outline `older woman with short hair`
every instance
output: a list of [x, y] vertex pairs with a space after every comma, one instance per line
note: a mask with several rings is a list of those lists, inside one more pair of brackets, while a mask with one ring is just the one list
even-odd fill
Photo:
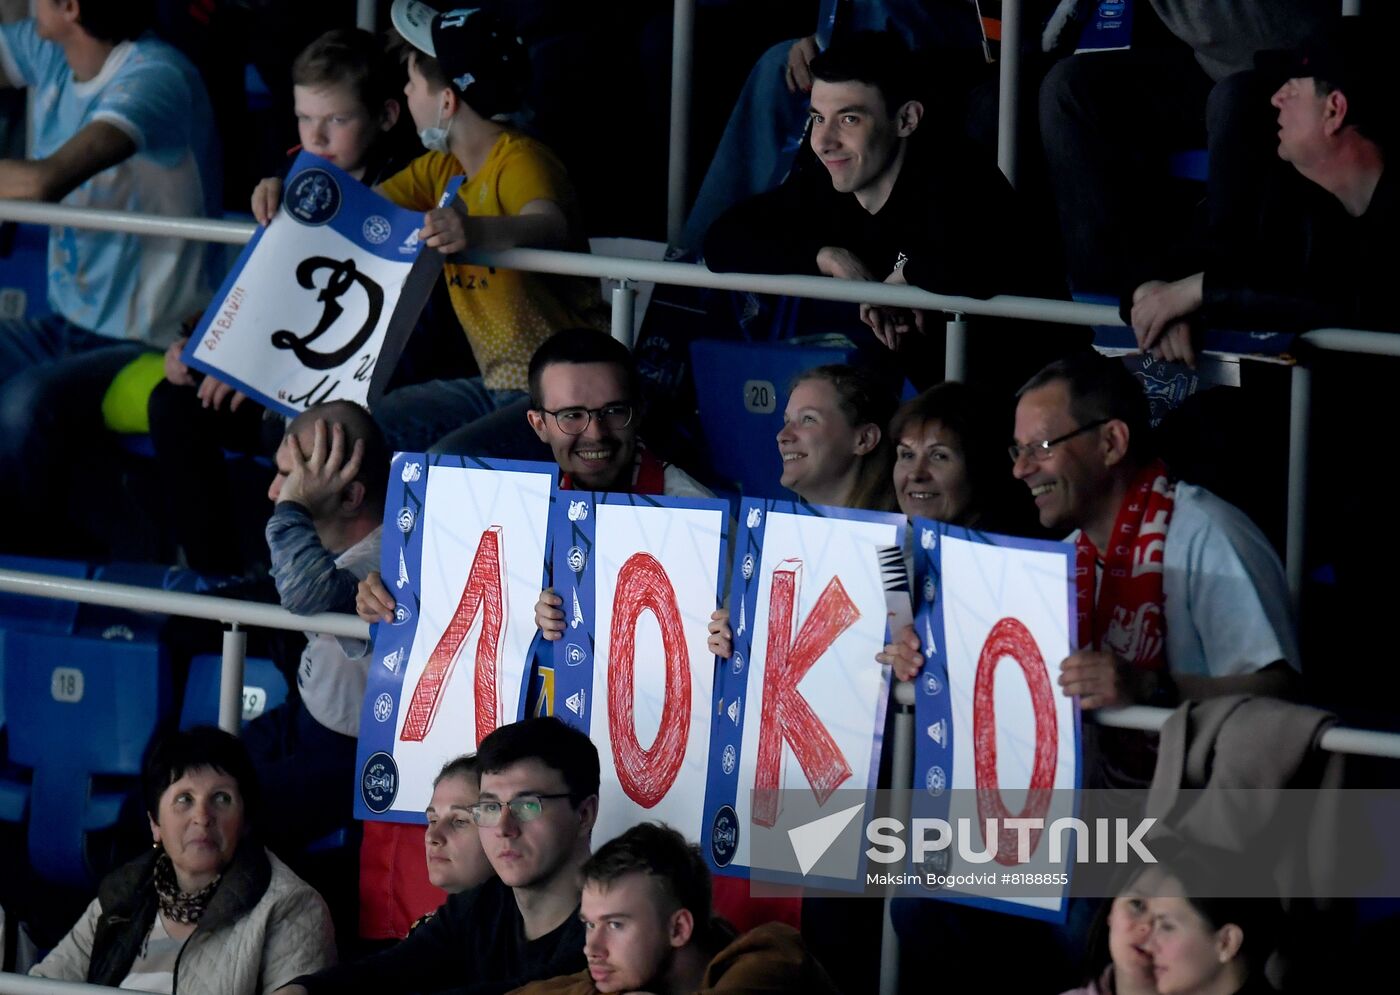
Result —
[[334, 934], [328, 909], [319, 895], [257, 841], [258, 787], [247, 753], [236, 737], [209, 726], [166, 735], [148, 754], [141, 785], [154, 841], [152, 851], [108, 874], [81, 920], [30, 974], [150, 992], [260, 995], [336, 961]]

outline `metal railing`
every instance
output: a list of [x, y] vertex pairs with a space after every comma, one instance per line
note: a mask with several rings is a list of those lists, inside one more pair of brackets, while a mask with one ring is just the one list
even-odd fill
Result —
[[0, 995], [112, 995], [114, 988], [79, 982], [73, 982], [34, 977], [6, 972], [0, 972]]
[[[960, 380], [966, 375], [966, 314], [1081, 325], [1123, 326], [1117, 310], [1113, 306], [1056, 300], [1002, 296], [983, 299], [933, 294], [913, 287], [808, 276], [782, 276], [712, 272], [700, 264], [645, 260], [536, 249], [468, 253], [467, 259], [480, 264], [558, 274], [620, 280], [622, 285], [613, 292], [613, 335], [631, 346], [635, 282], [650, 282], [922, 309], [949, 313], [945, 346], [945, 377]], [[47, 203], [0, 200], [0, 220], [196, 239], [227, 244], [245, 244], [256, 230], [253, 223], [164, 216], [61, 206]], [[1302, 588], [1307, 421], [1310, 383], [1307, 370], [1295, 365], [1290, 423], [1292, 443], [1285, 564], [1295, 608]], [[1389, 355], [1394, 346], [1384, 333], [1330, 331], [1303, 336], [1321, 348], [1341, 348], [1344, 341], [1357, 350]]]
[[246, 654], [246, 635], [243, 625], [319, 633], [369, 640], [369, 626], [355, 616], [327, 613], [304, 616], [295, 615], [277, 606], [206, 595], [161, 591], [141, 586], [49, 576], [21, 571], [0, 569], [0, 591], [142, 611], [150, 611], [223, 622], [227, 627], [223, 633], [218, 725], [236, 735], [240, 732], [243, 685]]
[[[465, 259], [476, 264], [564, 275], [620, 280], [627, 310], [625, 323], [614, 314], [614, 334], [631, 344], [631, 282], [649, 282], [941, 311], [954, 316], [948, 326], [945, 365], [947, 377], [959, 380], [965, 373], [965, 315], [1000, 317], [1078, 325], [1123, 325], [1117, 310], [1112, 306], [1004, 295], [985, 299], [935, 294], [915, 288], [875, 282], [846, 281], [820, 276], [782, 276], [736, 273], [714, 273], [701, 264], [656, 261], [539, 249], [467, 252]], [[40, 202], [0, 201], [0, 220], [160, 236], [172, 236], [228, 244], [245, 244], [257, 228], [253, 223], [165, 216], [62, 206]]]
[[[0, 591], [32, 596], [218, 621], [236, 628], [244, 624], [369, 640], [370, 626], [355, 616], [335, 613], [299, 616], [274, 605], [240, 601], [221, 597], [159, 590], [133, 585], [58, 577], [0, 568]], [[1319, 747], [1332, 752], [1400, 759], [1400, 733], [1338, 727], [1323, 734]], [[1172, 711], [1164, 708], [1134, 706], [1091, 713], [1098, 724], [1151, 731], [1159, 729]], [[229, 705], [237, 705], [241, 697], [241, 657], [237, 682], [224, 682], [221, 694], [231, 691]], [[899, 704], [912, 704], [912, 684], [899, 687]], [[912, 747], [912, 728], [908, 744]], [[238, 732], [236, 723], [230, 731]]]

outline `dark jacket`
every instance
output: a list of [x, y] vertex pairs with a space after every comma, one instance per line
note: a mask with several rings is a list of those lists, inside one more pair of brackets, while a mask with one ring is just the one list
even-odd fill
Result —
[[534, 939], [526, 938], [524, 924], [512, 889], [494, 877], [478, 887], [449, 897], [441, 908], [396, 945], [358, 961], [295, 980], [314, 995], [321, 993], [391, 995], [395, 992], [453, 992], [459, 995], [501, 995], [534, 980], [571, 974], [585, 967], [583, 926], [574, 914], [549, 933]]
[[818, 275], [815, 256], [824, 245], [846, 248], [862, 260], [878, 281], [886, 278], [902, 253], [908, 260], [902, 273], [909, 284], [935, 293], [983, 298], [1001, 294], [1064, 298], [1063, 279], [1046, 257], [1052, 257], [1048, 235], [1033, 231], [1013, 189], [995, 166], [970, 150], [925, 134], [922, 129], [908, 140], [906, 158], [885, 205], [871, 215], [852, 194], [836, 192], [826, 168], [809, 153], [782, 186], [737, 205], [713, 224], [704, 243], [704, 258], [711, 271]]
[[[1400, 308], [1392, 301], [1393, 261], [1400, 252], [1400, 178], [1393, 169], [1384, 170], [1364, 215], [1351, 217], [1337, 198], [1284, 163], [1275, 165], [1262, 185], [1253, 226], [1237, 245], [1184, 248], [1162, 273], [1146, 274], [1176, 279], [1195, 272], [1204, 272], [1201, 320], [1210, 328], [1301, 332], [1324, 327], [1400, 331]], [[1122, 300], [1121, 313], [1129, 321], [1132, 291]]]
[[[928, 122], [908, 140], [906, 156], [886, 203], [875, 213], [866, 212], [853, 194], [836, 192], [827, 169], [806, 149], [799, 165], [780, 187], [736, 205], [713, 224], [704, 242], [704, 260], [711, 271], [819, 275], [815, 256], [825, 246], [845, 248], [859, 258], [877, 281], [886, 279], [903, 256], [903, 278], [911, 285], [936, 294], [982, 298], [1004, 295], [1062, 299], [1067, 295], [1052, 239], [1028, 220], [1031, 216], [995, 165], [944, 136], [925, 133], [935, 126]], [[970, 318], [969, 364], [975, 375], [1002, 390], [1014, 390], [1048, 362], [1089, 344], [1088, 332], [1071, 326], [983, 316]], [[904, 368], [916, 387], [928, 387], [943, 364], [938, 336], [913, 336], [901, 351]]]

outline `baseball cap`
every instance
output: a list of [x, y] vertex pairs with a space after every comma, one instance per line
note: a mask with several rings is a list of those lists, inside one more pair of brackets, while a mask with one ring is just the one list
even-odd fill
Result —
[[1364, 130], [1379, 123], [1380, 116], [1389, 112], [1387, 89], [1382, 73], [1386, 58], [1373, 26], [1369, 31], [1362, 17], [1346, 17], [1338, 20], [1331, 27], [1294, 49], [1259, 52], [1255, 60], [1256, 69], [1274, 85], [1280, 85], [1290, 79], [1313, 78], [1326, 83], [1346, 96], [1348, 104], [1347, 121]]
[[489, 117], [518, 110], [522, 104], [528, 78], [528, 56], [523, 42], [512, 27], [497, 12], [480, 8], [461, 8], [440, 12], [419, 0], [394, 0], [391, 10], [392, 26], [416, 49], [436, 59], [449, 83], [478, 114]]

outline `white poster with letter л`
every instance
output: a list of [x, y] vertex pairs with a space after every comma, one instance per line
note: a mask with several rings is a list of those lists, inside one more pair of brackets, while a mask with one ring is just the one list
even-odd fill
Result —
[[386, 500], [381, 555], [382, 581], [398, 603], [392, 623], [377, 623], [359, 737], [356, 818], [422, 823], [434, 780], [445, 761], [473, 750], [490, 731], [522, 718], [535, 630], [533, 608], [543, 584], [549, 509], [558, 478], [555, 464], [400, 453], [394, 458]]
[[[917, 631], [925, 660], [917, 680], [913, 817], [947, 821], [955, 838], [951, 845], [918, 854], [910, 843], [908, 872], [959, 879], [955, 888], [926, 884], [924, 894], [1041, 919], [1064, 921], [1074, 849], [1069, 832], [1051, 831], [1056, 820], [1074, 818], [1076, 789], [1080, 786], [1080, 728], [1077, 702], [1061, 692], [1058, 683], [1061, 662], [1076, 649], [1073, 547], [1067, 544], [981, 533], [917, 517], [913, 521]], [[1015, 888], [1000, 887], [1002, 877], [1023, 872], [1049, 878], [1038, 883], [1014, 879]], [[1052, 835], [1063, 859], [1049, 863]], [[1017, 819], [1040, 820], [1021, 832]], [[1029, 864], [1018, 861], [1023, 837]], [[988, 837], [988, 819], [996, 819], [996, 834]], [[1029, 896], [1025, 883], [1037, 884]]]
[[399, 208], [325, 160], [304, 151], [295, 160], [285, 182], [281, 207], [268, 227], [258, 227], [196, 327], [181, 357], [185, 363], [237, 387], [269, 408], [292, 417], [317, 403], [341, 398], [370, 406], [383, 390], [443, 263], [440, 253], [419, 246], [422, 213]]
[[665, 821], [692, 839], [699, 839], [710, 741], [715, 659], [707, 646], [709, 622], [723, 578], [729, 506], [724, 500], [562, 491], [551, 520], [555, 590], [563, 600], [565, 635], [554, 644], [555, 715], [588, 733], [599, 750], [601, 765], [600, 805], [594, 838], [606, 841], [641, 821]]
[[865, 887], [864, 844], [851, 833], [825, 852], [819, 867], [802, 876], [755, 865], [753, 852], [790, 852], [783, 804], [800, 800], [804, 822], [836, 814], [858, 790], [864, 792], [867, 819], [873, 807], [891, 670], [874, 659], [885, 643], [887, 606], [879, 550], [902, 544], [906, 521], [901, 515], [746, 499], [741, 508], [730, 599], [734, 654], [717, 669], [710, 768], [706, 792], [702, 846], [715, 872], [848, 890]]

